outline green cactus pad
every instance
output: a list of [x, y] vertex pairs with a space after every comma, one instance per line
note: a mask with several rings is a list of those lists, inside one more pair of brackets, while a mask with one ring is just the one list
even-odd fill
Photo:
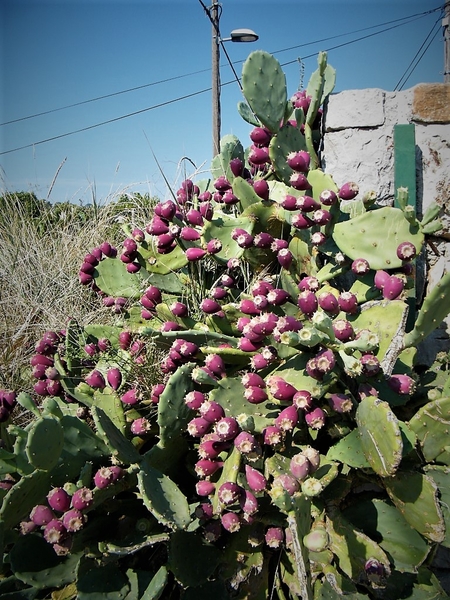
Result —
[[126, 427], [124, 412], [124, 406], [119, 397], [119, 395], [110, 388], [106, 387], [101, 391], [95, 389], [94, 396], [94, 402], [95, 406], [103, 410], [119, 430], [123, 435]]
[[121, 297], [137, 299], [140, 295], [144, 285], [141, 271], [134, 274], [127, 273], [126, 266], [118, 257], [113, 259], [106, 259], [100, 262], [96, 267], [93, 274], [96, 285], [107, 295], [116, 297], [121, 296]]
[[375, 210], [369, 211], [364, 214], [344, 222], [337, 223], [334, 228], [332, 236], [340, 250], [352, 260], [363, 258], [368, 261], [372, 270], [400, 268], [403, 262], [397, 257], [396, 251], [398, 246], [405, 241], [409, 241], [415, 245], [418, 254], [420, 253], [424, 240], [424, 236], [419, 227], [410, 224], [400, 209], [389, 207], [385, 207]]
[[450, 423], [450, 397], [445, 397], [425, 404], [412, 418], [409, 423], [410, 428], [414, 431], [419, 440], [424, 458], [429, 462], [434, 460], [444, 451], [445, 447], [450, 445], [449, 441]]
[[384, 485], [392, 501], [408, 523], [422, 535], [432, 542], [441, 542], [445, 535], [445, 527], [442, 513], [437, 496], [437, 487], [432, 478], [419, 472], [407, 471], [398, 471], [395, 476], [384, 479]]
[[145, 270], [151, 274], [151, 279], [153, 284], [158, 286], [166, 280], [162, 279], [158, 279], [155, 275], [168, 275], [179, 269], [183, 268], [188, 262], [183, 250], [178, 244], [169, 254], [159, 254], [154, 246], [154, 241], [152, 238], [151, 242], [146, 245], [139, 248], [139, 252], [145, 262]]
[[144, 459], [140, 464], [140, 470], [138, 474], [138, 485], [144, 504], [159, 522], [173, 529], [185, 529], [188, 525], [190, 521], [190, 512], [188, 503], [186, 498], [177, 485], [170, 478], [151, 466], [150, 467], [149, 461]]
[[338, 461], [351, 467], [359, 469], [371, 469], [370, 465], [364, 453], [361, 443], [360, 434], [357, 428], [342, 438], [328, 450], [327, 457], [331, 460]]
[[130, 584], [127, 577], [114, 562], [102, 564], [95, 560], [84, 556], [80, 561], [77, 574], [77, 600], [123, 600], [130, 591]]
[[0, 519], [3, 523], [6, 531], [12, 528], [22, 520], [28, 517], [30, 512], [34, 506], [43, 502], [50, 486], [50, 474], [46, 471], [40, 470], [36, 470], [31, 473], [22, 477], [8, 492], [4, 498], [0, 511]]
[[193, 415], [192, 410], [187, 407], [184, 401], [185, 395], [194, 389], [194, 383], [192, 379], [192, 372], [196, 364], [194, 363], [187, 363], [179, 368], [168, 380], [158, 402], [158, 422], [160, 430], [160, 446], [164, 447], [167, 443], [172, 441], [180, 436], [182, 431], [185, 430], [187, 423]]
[[238, 111], [240, 115], [245, 121], [254, 126], [259, 126], [260, 124], [259, 120], [256, 118], [247, 103], [240, 101], [237, 105]]
[[185, 587], [196, 587], [207, 581], [218, 565], [221, 558], [221, 553], [219, 549], [211, 545], [205, 543], [199, 534], [177, 531], [172, 534], [169, 546], [169, 553], [168, 566], [177, 580]]
[[[267, 587], [267, 577], [262, 571], [264, 567], [264, 556], [261, 547], [252, 547], [248, 541], [248, 531], [246, 527], [242, 527], [238, 532], [233, 533], [229, 542], [224, 549], [220, 566], [223, 573], [224, 578], [232, 588], [239, 588], [239, 597], [244, 598], [268, 598]], [[226, 600], [230, 598], [229, 592], [226, 596], [220, 598], [220, 600]], [[213, 597], [216, 600], [216, 596], [203, 597], [202, 600], [208, 600]]]
[[64, 431], [59, 421], [51, 417], [42, 417], [33, 423], [31, 430], [29, 432], [26, 447], [26, 451], [29, 462], [37, 469], [49, 471], [57, 464], [64, 444]]
[[318, 105], [319, 106], [323, 104], [327, 96], [332, 93], [335, 85], [336, 73], [335, 69], [331, 65], [327, 64], [327, 52], [319, 52], [318, 57], [318, 68], [310, 77], [306, 90], [306, 94], [316, 99]]
[[439, 490], [439, 498], [445, 524], [445, 536], [441, 543], [445, 547], [450, 548], [450, 469], [446, 466], [426, 466], [426, 474], [434, 480]]
[[256, 51], [251, 53], [243, 65], [242, 76], [243, 93], [251, 109], [262, 124], [268, 128], [271, 132], [276, 133], [285, 114], [287, 99], [286, 79], [279, 62], [269, 53], [262, 51]]
[[76, 580], [76, 574], [81, 554], [73, 554], [63, 558], [57, 556], [50, 544], [45, 541], [43, 537], [35, 534], [30, 534], [25, 536], [20, 537], [12, 549], [9, 555], [12, 570], [17, 579], [37, 589], [42, 589], [50, 587], [61, 587], [66, 584]]
[[356, 529], [341, 514], [337, 513], [331, 518], [327, 516], [326, 523], [326, 527], [330, 542], [329, 546], [333, 553], [337, 557], [340, 569], [349, 577], [354, 581], [365, 576], [365, 572], [364, 567], [367, 560], [373, 558], [379, 561], [384, 567], [387, 574], [390, 574], [390, 561], [383, 549], [367, 535]]
[[[245, 210], [249, 205], [261, 202], [261, 197], [255, 192], [253, 187], [244, 179], [241, 177], [236, 177], [233, 182], [233, 192], [237, 198], [239, 198], [241, 207]], [[252, 233], [247, 229], [245, 230], [249, 233]], [[243, 227], [237, 224], [236, 227]]]
[[91, 410], [98, 433], [109, 448], [113, 456], [123, 464], [130, 464], [137, 463], [141, 460], [141, 456], [133, 445], [124, 435], [102, 408], [95, 406]]
[[287, 157], [290, 152], [294, 152], [306, 150], [306, 145], [304, 135], [295, 127], [288, 123], [279, 129], [277, 135], [272, 138], [269, 145], [269, 155], [273, 165], [275, 172], [281, 181], [288, 185], [290, 181], [290, 177], [294, 171], [287, 163]]
[[450, 272], [447, 272], [431, 291], [427, 292], [423, 303], [415, 321], [414, 329], [405, 335], [404, 343], [405, 347], [415, 346], [422, 341], [433, 331], [437, 328], [450, 312], [448, 300], [450, 292]]
[[235, 228], [241, 228], [252, 234], [253, 224], [252, 220], [243, 215], [239, 217], [233, 217], [216, 211], [213, 219], [205, 224], [203, 232], [203, 238], [206, 243], [212, 239], [218, 238], [222, 243], [222, 250], [214, 255], [215, 259], [225, 264], [231, 258], [239, 258], [243, 253], [244, 250], [231, 238], [232, 233]]
[[351, 523], [370, 537], [378, 542], [382, 549], [392, 557], [396, 569], [402, 572], [416, 573], [418, 566], [422, 564], [429, 552], [430, 547], [418, 532], [408, 524], [396, 507], [378, 499], [373, 499], [353, 504], [343, 512], [343, 516]]
[[399, 466], [402, 456], [403, 444], [401, 432], [398, 421], [390, 407], [387, 403], [375, 397], [370, 396], [363, 399], [358, 406], [355, 416], [360, 436], [361, 445], [365, 456], [374, 471], [383, 478], [394, 474]]
[[211, 167], [211, 171], [212, 177], [216, 179], [221, 176], [225, 176], [228, 181], [233, 182], [234, 176], [230, 167], [230, 161], [235, 158], [238, 158], [244, 161], [244, 150], [242, 145], [238, 138], [234, 135], [229, 134], [221, 138], [220, 143], [220, 153], [214, 157]]

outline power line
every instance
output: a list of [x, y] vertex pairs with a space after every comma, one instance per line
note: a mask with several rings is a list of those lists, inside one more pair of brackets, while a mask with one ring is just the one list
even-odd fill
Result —
[[[146, 88], [181, 79], [209, 71], [212, 69], [208, 68], [181, 75], [179, 75], [111, 93], [80, 101], [64, 106], [51, 109], [22, 117], [1, 123], [0, 126], [8, 125], [68, 109], [124, 94]], [[422, 17], [442, 9], [443, 8], [440, 7], [420, 13], [416, 13], [408, 16], [348, 32], [304, 43], [275, 51], [271, 54], [277, 54], [336, 39], [364, 31], [381, 27], [402, 21], [398, 26], [406, 25]], [[233, 65], [230, 60], [222, 43], [222, 45], [229, 64], [233, 71]], [[201, 0], [199, 0], [207, 14], [207, 9]], [[376, 35], [390, 29], [379, 32], [375, 32], [370, 35]], [[245, 61], [241, 60], [235, 62], [236, 65]], [[336, 49], [343, 45], [339, 45], [329, 49]], [[284, 64], [291, 64], [297, 60], [286, 63]], [[351, 41], [343, 44], [354, 43]], [[308, 58], [311, 56], [303, 57]]]
[[[202, 90], [155, 105], [105, 121], [79, 129], [54, 136], [43, 140], [0, 152], [0, 156], [36, 146], [72, 135], [90, 130], [104, 125], [119, 121], [152, 110], [211, 91], [211, 87]], [[346, 46], [369, 38], [406, 24], [401, 23], [377, 32], [372, 33], [338, 45], [327, 48], [326, 52]], [[297, 62], [297, 59], [280, 64], [286, 66]], [[304, 60], [316, 56], [316, 52], [302, 58]], [[436, 36], [435, 35], [421, 55], [420, 60], [429, 46]], [[234, 83], [234, 80], [221, 84], [221, 87]], [[435, 9], [422, 14], [428, 14], [438, 9]]]
[[[418, 50], [394, 88], [394, 91], [401, 91], [404, 86], [426, 52], [440, 29], [440, 24], [441, 16], [440, 16], [433, 25], [430, 31]], [[407, 74], [416, 59], [418, 55], [421, 51], [432, 34], [435, 28], [437, 28], [432, 38], [419, 58], [413, 67], [408, 75]]]

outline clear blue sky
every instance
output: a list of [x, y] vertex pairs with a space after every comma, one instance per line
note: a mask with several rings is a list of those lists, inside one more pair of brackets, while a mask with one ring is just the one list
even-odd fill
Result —
[[[51, 201], [91, 202], [93, 194], [102, 203], [118, 191], [146, 192], [164, 199], [170, 196], [152, 155], [152, 149], [173, 189], [196, 168], [208, 172], [212, 151], [211, 96], [211, 26], [199, 0], [0, 0], [0, 124], [136, 87], [141, 89], [0, 126], [0, 173], [0, 191], [34, 191], [39, 198], [46, 198], [59, 166], [63, 163], [50, 196]], [[251, 51], [261, 49], [274, 54], [286, 72], [289, 95], [297, 90], [302, 80], [298, 58], [304, 57], [304, 84], [316, 67], [317, 52], [328, 50], [328, 62], [338, 70], [335, 92], [358, 88], [380, 88], [392, 92], [419, 50], [438, 32], [402, 89], [424, 82], [443, 82], [443, 38], [439, 10], [406, 23], [393, 21], [444, 6], [441, 0], [222, 0], [221, 33], [224, 38], [234, 28], [252, 28], [260, 35], [257, 43], [225, 45], [239, 75], [244, 61]], [[222, 134], [234, 133], [248, 147], [251, 127], [240, 118], [235, 107], [242, 98], [237, 82], [222, 87]], [[138, 111], [142, 113], [46, 143], [38, 142]], [[222, 52], [221, 59], [222, 84], [233, 80], [233, 75]], [[174, 100], [203, 90], [207, 91], [179, 101]], [[3, 152], [32, 144], [36, 145], [10, 153]], [[354, 44], [348, 42], [370, 35]]]

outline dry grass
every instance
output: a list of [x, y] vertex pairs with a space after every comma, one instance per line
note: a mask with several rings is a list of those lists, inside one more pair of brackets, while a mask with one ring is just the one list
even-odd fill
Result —
[[108, 322], [111, 318], [110, 312], [103, 307], [97, 295], [78, 283], [78, 271], [86, 253], [106, 239], [115, 245], [125, 238], [118, 225], [122, 220], [142, 227], [151, 219], [151, 210], [131, 195], [124, 209], [119, 212], [115, 198], [100, 208], [94, 206], [89, 211], [90, 218], [83, 220], [75, 217], [77, 210], [71, 211], [70, 205], [59, 216], [58, 220], [45, 216], [37, 221], [32, 219], [13, 194], [7, 194], [2, 197], [4, 202], [0, 222], [0, 347], [0, 387], [12, 389], [31, 390], [29, 363], [36, 342], [46, 330], [56, 330], [63, 329], [69, 318], [75, 318], [82, 325], [93, 322]]

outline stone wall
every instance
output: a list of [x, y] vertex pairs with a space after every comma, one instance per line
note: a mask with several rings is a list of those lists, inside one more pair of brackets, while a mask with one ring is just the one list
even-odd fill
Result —
[[[445, 229], [432, 239], [427, 249], [426, 284], [430, 289], [450, 267], [450, 84], [421, 84], [407, 90], [398, 92], [389, 92], [378, 89], [368, 89], [344, 91], [330, 96], [325, 112], [323, 146], [321, 154], [322, 167], [332, 175], [338, 187], [347, 181], [355, 181], [360, 186], [360, 194], [375, 190], [381, 204], [393, 204], [395, 195], [394, 184], [394, 125], [415, 123], [416, 161], [416, 198], [419, 217], [432, 201], [437, 201], [441, 207], [441, 214]], [[450, 317], [447, 321], [447, 331], [450, 331]]]

